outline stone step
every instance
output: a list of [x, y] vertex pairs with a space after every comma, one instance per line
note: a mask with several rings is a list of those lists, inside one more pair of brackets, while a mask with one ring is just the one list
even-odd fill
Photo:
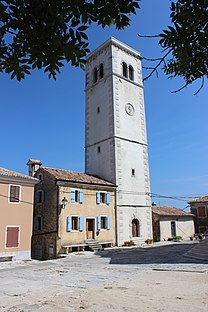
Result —
[[86, 240], [86, 245], [88, 246], [89, 250], [93, 251], [97, 251], [102, 249], [102, 247], [97, 240]]

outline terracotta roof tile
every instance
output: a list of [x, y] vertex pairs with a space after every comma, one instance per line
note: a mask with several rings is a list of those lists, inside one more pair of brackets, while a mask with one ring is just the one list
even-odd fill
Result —
[[162, 216], [193, 216], [193, 214], [187, 213], [180, 209], [174, 207], [162, 206], [152, 206], [152, 212], [155, 214]]
[[94, 184], [110, 186], [116, 186], [112, 183], [102, 179], [88, 174], [66, 170], [53, 168], [41, 167], [41, 170], [48, 172], [54, 179], [58, 180], [74, 182], [83, 183]]
[[195, 203], [201, 203], [208, 202], [208, 196], [204, 196], [199, 198], [198, 198], [189, 202], [188, 203], [188, 204]]
[[3, 168], [0, 167], [0, 177], [5, 177], [18, 178], [26, 180], [31, 180], [31, 181], [33, 180], [34, 182], [38, 180], [37, 179], [29, 176], [27, 175], [26, 175], [19, 173]]

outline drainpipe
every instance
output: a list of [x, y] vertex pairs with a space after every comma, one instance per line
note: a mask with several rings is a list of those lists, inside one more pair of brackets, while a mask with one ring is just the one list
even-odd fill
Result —
[[115, 207], [114, 205], [115, 213], [115, 241], [117, 247], [118, 245], [118, 234], [117, 230], [118, 228], [117, 221], [118, 223], [117, 216], [117, 190], [116, 188], [114, 194], [115, 192]]

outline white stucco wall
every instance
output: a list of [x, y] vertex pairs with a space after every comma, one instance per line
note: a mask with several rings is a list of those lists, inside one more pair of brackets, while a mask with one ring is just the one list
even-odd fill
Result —
[[[99, 176], [114, 183], [118, 186], [117, 199], [117, 218], [119, 245], [124, 241], [129, 240], [132, 234], [131, 223], [132, 219], [136, 218], [140, 221], [142, 229], [141, 234], [143, 240], [152, 237], [151, 212], [149, 192], [150, 192], [149, 170], [145, 115], [141, 67], [141, 58], [139, 53], [116, 40], [112, 39], [96, 50], [88, 57], [86, 69], [86, 106], [85, 169], [87, 173]], [[122, 62], [134, 68], [134, 81], [123, 77], [122, 68]], [[93, 84], [93, 71], [96, 66], [98, 69], [101, 62], [104, 66], [104, 77]], [[126, 110], [126, 105], [129, 103], [133, 105], [134, 113], [130, 116]], [[132, 175], [132, 168], [136, 174]], [[98, 154], [98, 147], [101, 149]]]
[[164, 217], [160, 219], [160, 233], [161, 241], [166, 240], [171, 237], [171, 221], [174, 221], [176, 225], [176, 236], [180, 236], [185, 240], [189, 239], [195, 232], [194, 229], [194, 222], [192, 217], [186, 217], [176, 218]]

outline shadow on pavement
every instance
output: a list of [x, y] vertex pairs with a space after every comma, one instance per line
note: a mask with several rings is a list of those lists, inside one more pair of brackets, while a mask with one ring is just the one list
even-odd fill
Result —
[[174, 244], [166, 245], [154, 247], [140, 248], [139, 247], [135, 248], [118, 248], [105, 250], [96, 252], [96, 255], [99, 255], [101, 257], [110, 258], [110, 264], [180, 264], [184, 263], [208, 264], [208, 261], [204, 260], [200, 260], [186, 257], [184, 256], [190, 249], [194, 247], [195, 244], [185, 243], [178, 243]]

